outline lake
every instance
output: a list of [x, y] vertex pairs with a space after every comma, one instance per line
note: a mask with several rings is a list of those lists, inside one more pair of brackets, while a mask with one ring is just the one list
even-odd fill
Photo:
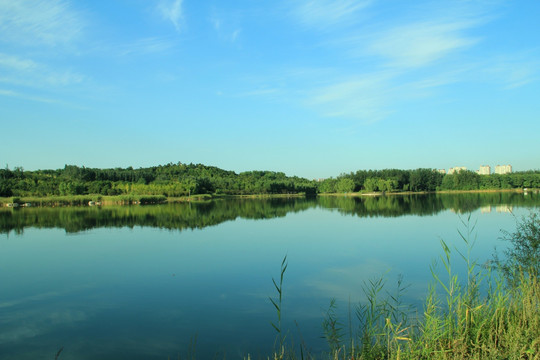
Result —
[[[458, 232], [473, 228], [470, 239], [476, 241], [470, 255], [481, 264], [491, 259], [494, 249], [503, 250], [506, 245], [501, 239], [501, 229], [513, 232], [517, 218], [539, 208], [540, 194], [504, 193], [415, 195], [369, 197], [338, 197], [216, 200], [209, 202], [143, 206], [0, 209], [0, 359], [53, 359], [61, 348], [59, 359], [117, 359], [218, 358], [262, 357], [272, 351], [277, 334], [270, 322], [277, 324], [277, 312], [268, 297], [278, 297], [271, 278], [279, 282], [282, 259], [287, 255], [288, 267], [284, 273], [282, 315], [288, 339], [297, 344], [304, 342], [314, 355], [326, 350], [321, 323], [332, 299], [336, 300], [337, 312], [344, 324], [348, 322], [349, 309], [364, 301], [362, 286], [371, 280], [385, 277], [387, 292], [394, 293], [400, 276], [407, 287], [402, 300], [420, 310], [432, 276], [429, 267], [442, 268], [434, 262], [442, 252], [441, 238], [453, 249], [466, 250]], [[466, 274], [465, 264], [457, 256], [453, 262], [457, 273]]]

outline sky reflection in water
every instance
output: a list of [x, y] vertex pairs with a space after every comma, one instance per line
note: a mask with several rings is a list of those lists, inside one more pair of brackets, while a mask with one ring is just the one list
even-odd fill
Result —
[[[442, 253], [440, 239], [463, 249], [457, 230], [465, 230], [462, 222], [469, 216], [442, 209], [432, 216], [405, 215], [392, 217], [370, 216], [365, 217], [314, 201], [295, 205], [297, 210], [276, 211], [263, 222], [233, 215], [217, 225], [180, 231], [134, 224], [115, 227], [110, 224], [74, 233], [53, 226], [38, 228], [27, 225], [17, 235], [6, 225], [0, 237], [0, 351], [5, 359], [53, 358], [60, 347], [65, 347], [60, 359], [121, 359], [185, 357], [193, 340], [198, 358], [210, 358], [217, 353], [236, 358], [249, 352], [255, 356], [272, 350], [275, 333], [269, 323], [277, 316], [267, 297], [276, 295], [271, 280], [278, 277], [281, 260], [287, 254], [289, 265], [285, 276], [283, 316], [291, 336], [299, 342], [301, 336], [316, 354], [325, 348], [321, 338], [321, 321], [331, 299], [336, 299], [343, 322], [347, 322], [347, 307], [363, 300], [361, 288], [364, 282], [385, 275], [389, 292], [394, 290], [398, 275], [402, 274], [409, 287], [404, 299], [408, 303], [420, 305], [431, 279], [429, 268], [435, 258]], [[471, 212], [477, 238], [472, 257], [481, 263], [490, 258], [495, 246], [502, 247], [500, 229], [513, 230], [515, 221], [510, 213], [484, 209]], [[7, 220], [7, 213], [1, 213], [4, 225], [23, 215], [24, 209]], [[530, 211], [527, 207], [513, 207], [514, 214], [519, 216]], [[465, 266], [456, 260], [462, 274]], [[32, 209], [38, 217], [41, 211], [51, 210]], [[537, 200], [527, 206], [536, 207]]]

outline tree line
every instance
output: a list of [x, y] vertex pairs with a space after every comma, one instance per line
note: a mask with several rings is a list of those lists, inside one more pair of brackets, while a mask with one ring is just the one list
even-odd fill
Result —
[[317, 185], [315, 181], [293, 176], [286, 176], [283, 172], [261, 171], [251, 171], [238, 173], [200, 164], [171, 164], [139, 169], [127, 168], [103, 169], [89, 168], [72, 165], [65, 165], [64, 169], [50, 170], [24, 171], [20, 166], [12, 170], [7, 167], [0, 170], [0, 196], [4, 197], [17, 196], [56, 196], [98, 194], [103, 195], [163, 195], [169, 197], [179, 197], [200, 194], [223, 194], [238, 195], [261, 194], [296, 194], [300, 193], [313, 194], [317, 193]]
[[161, 195], [169, 197], [178, 197], [202, 194], [244, 195], [257, 194], [296, 194], [303, 193], [310, 195], [322, 193], [379, 192], [430, 192], [444, 190], [466, 190], [532, 188], [540, 188], [540, 171], [519, 172], [501, 175], [480, 175], [471, 171], [462, 171], [451, 174], [442, 174], [436, 170], [423, 168], [411, 170], [388, 169], [382, 170], [360, 170], [320, 181], [311, 180], [295, 176], [288, 176], [281, 172], [265, 171], [251, 171], [238, 173], [200, 164], [184, 164], [180, 163], [135, 169], [131, 167], [126, 168], [100, 169], [66, 165], [63, 169], [51, 170], [26, 171], [21, 167], [0, 169], [0, 197], [5, 197], [87, 195], [91, 194], [108, 195]]
[[480, 175], [476, 172], [464, 170], [450, 174], [444, 174], [432, 169], [421, 168], [412, 170], [389, 169], [381, 170], [360, 170], [324, 180], [318, 184], [318, 191], [325, 193], [342, 193], [363, 191], [368, 192], [430, 192], [452, 190], [499, 190], [525, 188], [540, 188], [540, 171], [531, 171], [502, 174]]

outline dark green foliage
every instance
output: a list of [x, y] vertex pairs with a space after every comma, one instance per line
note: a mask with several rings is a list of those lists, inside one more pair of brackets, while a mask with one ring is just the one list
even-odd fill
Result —
[[322, 324], [323, 327], [324, 337], [328, 343], [329, 346], [332, 353], [337, 352], [340, 348], [342, 344], [344, 336], [343, 331], [343, 325], [339, 322], [336, 311], [337, 307], [335, 299], [332, 299], [329, 306]]
[[363, 190], [367, 192], [391, 192], [402, 191], [425, 192], [434, 192], [438, 190], [498, 190], [528, 188], [540, 188], [540, 171], [534, 171], [520, 172], [502, 175], [497, 174], [487, 175], [481, 175], [471, 171], [462, 171], [452, 174], [443, 174], [433, 169], [420, 168], [413, 170], [388, 169], [384, 170], [360, 170], [355, 173], [343, 174], [336, 179], [331, 178], [319, 183], [319, 192], [324, 193], [333, 193], [340, 192], [337, 187], [337, 183], [343, 179], [352, 179], [355, 185], [355, 191]]
[[337, 180], [331, 179], [326, 179], [319, 187], [320, 192], [326, 193], [343, 192], [338, 188], [338, 184], [346, 179], [350, 179], [354, 184], [354, 191], [364, 190], [367, 192], [381, 191], [380, 192], [410, 191], [422, 192], [427, 191], [436, 191], [441, 184], [444, 175], [432, 169], [401, 170], [395, 169], [386, 169], [384, 170], [360, 170], [355, 173], [347, 174], [342, 174]]
[[441, 185], [444, 175], [432, 169], [417, 169], [410, 172], [409, 185], [409, 189], [412, 191], [434, 191]]
[[463, 171], [450, 175], [444, 175], [432, 169], [400, 170], [396, 169], [376, 170], [363, 170], [318, 182], [295, 176], [288, 176], [281, 172], [265, 171], [251, 171], [238, 173], [200, 164], [170, 164], [138, 169], [129, 168], [97, 169], [67, 165], [63, 169], [51, 170], [24, 171], [22, 167], [0, 169], [0, 197], [19, 196], [63, 196], [96, 194], [105, 195], [161, 195], [169, 197], [179, 197], [197, 194], [247, 195], [260, 194], [299, 194], [314, 195], [318, 193], [344, 193], [360, 191], [398, 192], [402, 191], [431, 192], [438, 190], [468, 190], [491, 189], [540, 188], [540, 171], [533, 171], [501, 175], [497, 174], [482, 176], [470, 171]]
[[540, 276], [540, 213], [536, 213], [532, 212], [528, 217], [523, 217], [520, 219], [516, 219], [516, 230], [511, 233], [502, 229], [503, 235], [503, 240], [509, 243], [509, 248], [504, 251], [504, 260], [499, 259], [495, 254], [496, 263], [499, 265], [510, 284], [515, 284], [521, 272], [537, 278]]
[[11, 188], [8, 182], [4, 180], [0, 179], [0, 197], [7, 197], [12, 196], [13, 193]]
[[134, 168], [96, 169], [67, 165], [63, 169], [51, 170], [25, 171], [20, 167], [12, 171], [7, 168], [0, 170], [0, 197], [16, 196], [59, 196], [98, 194], [105, 195], [162, 195], [170, 197], [190, 196], [196, 194], [223, 194], [240, 195], [263, 194], [316, 194], [317, 187], [315, 182], [303, 178], [286, 176], [284, 173], [267, 171], [252, 171], [239, 174], [214, 167], [200, 164], [170, 164], [148, 168], [132, 169]]
[[336, 187], [337, 179], [331, 178], [327, 178], [329, 179], [325, 179], [318, 184], [318, 188], [319, 192], [324, 193], [335, 193], [336, 191]]
[[[480, 184], [482, 176], [474, 172], [470, 171], [460, 171], [453, 174], [449, 174], [445, 176], [442, 182], [441, 189], [446, 190], [476, 190], [480, 189]], [[489, 177], [492, 175], [483, 175]]]
[[337, 182], [335, 186], [336, 191], [340, 193], [349, 193], [354, 191], [355, 187], [354, 181], [352, 179], [348, 178], [342, 178], [337, 181]]

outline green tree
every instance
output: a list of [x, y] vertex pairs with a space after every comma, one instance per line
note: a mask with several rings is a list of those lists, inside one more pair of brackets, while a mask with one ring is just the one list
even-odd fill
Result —
[[516, 221], [516, 230], [512, 233], [503, 230], [503, 240], [509, 242], [511, 246], [504, 251], [505, 259], [501, 261], [495, 254], [495, 260], [500, 266], [504, 274], [511, 284], [515, 283], [521, 272], [538, 278], [540, 275], [540, 213], [531, 212], [528, 217], [523, 217]]
[[322, 193], [335, 193], [336, 191], [336, 186], [337, 180], [333, 178], [329, 178], [324, 180], [319, 184], [319, 191]]
[[378, 186], [378, 179], [376, 178], [367, 178], [364, 182], [363, 186], [366, 191], [371, 192], [377, 191], [379, 189]]
[[353, 192], [355, 188], [355, 184], [353, 180], [349, 178], [342, 178], [337, 181], [336, 186], [336, 191], [340, 193], [346, 193]]

